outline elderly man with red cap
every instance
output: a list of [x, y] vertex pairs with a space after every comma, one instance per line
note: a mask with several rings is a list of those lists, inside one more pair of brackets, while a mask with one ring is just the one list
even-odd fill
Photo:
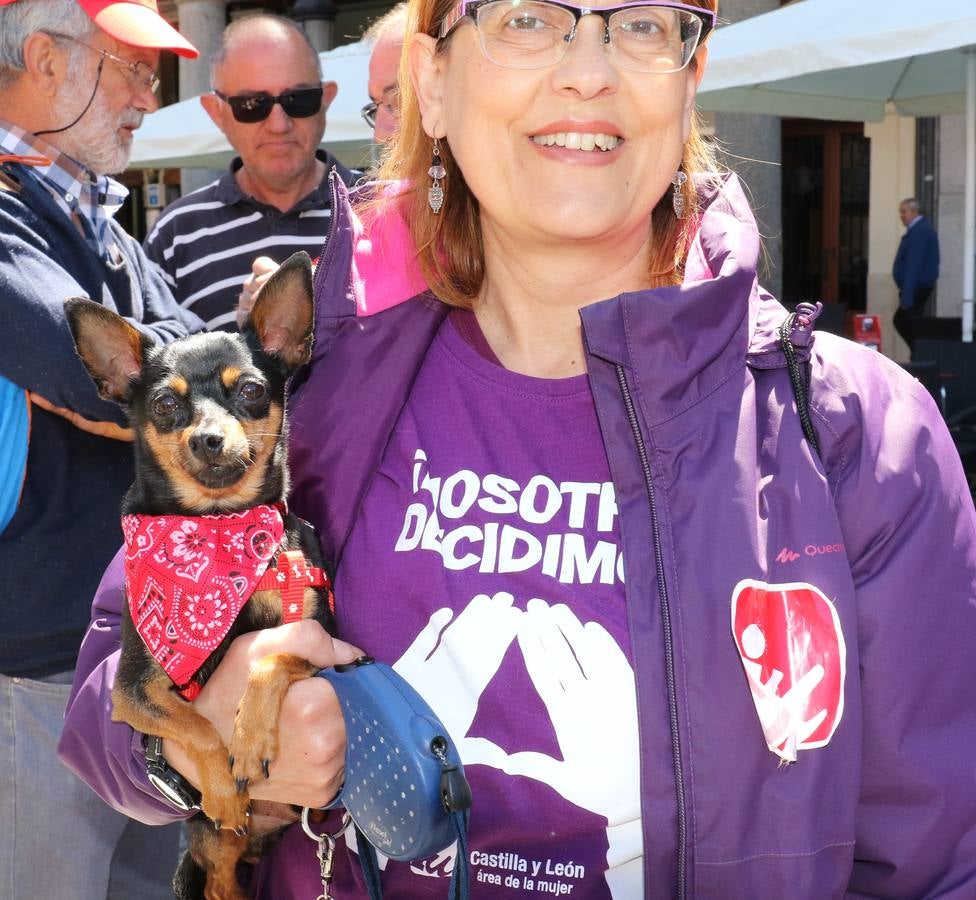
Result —
[[[118, 504], [132, 476], [131, 445], [117, 408], [100, 399], [76, 355], [62, 309], [64, 298], [85, 295], [120, 313], [155, 340], [166, 341], [202, 328], [200, 320], [180, 308], [137, 244], [112, 218], [128, 192], [109, 176], [126, 168], [134, 133], [146, 113], [156, 110], [157, 71], [161, 50], [195, 58], [198, 52], [159, 15], [154, 0], [0, 0], [0, 341], [0, 371], [6, 402], [22, 403], [30, 413], [30, 431], [18, 502], [0, 535], [0, 803], [0, 897], [22, 900], [52, 897], [103, 900], [108, 897], [166, 897], [162, 872], [173, 871], [177, 834], [155, 831], [141, 835], [59, 763], [55, 754], [77, 652], [100, 575], [122, 541]], [[151, 860], [160, 874], [155, 885], [146, 883]], [[131, 880], [126, 871], [140, 872], [143, 882]], [[118, 765], [136, 765], [135, 756]]]

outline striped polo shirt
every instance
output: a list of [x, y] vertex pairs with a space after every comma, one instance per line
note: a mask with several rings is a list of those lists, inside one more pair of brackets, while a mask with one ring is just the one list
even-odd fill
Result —
[[334, 166], [346, 185], [353, 185], [362, 173], [346, 168], [329, 154], [319, 149], [316, 156], [326, 164], [326, 175], [318, 187], [285, 213], [241, 191], [234, 175], [243, 165], [238, 157], [218, 180], [186, 195], [166, 207], [145, 240], [144, 248], [149, 259], [157, 266], [179, 303], [203, 319], [208, 330], [236, 330], [235, 311], [242, 283], [251, 272], [252, 261], [258, 256], [267, 256], [280, 263], [297, 250], [304, 250], [314, 258], [320, 253], [332, 213], [328, 174]]

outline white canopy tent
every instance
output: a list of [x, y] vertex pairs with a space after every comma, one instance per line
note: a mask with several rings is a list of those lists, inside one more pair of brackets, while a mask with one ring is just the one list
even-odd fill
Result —
[[[142, 126], [135, 134], [130, 167], [139, 169], [160, 168], [224, 168], [234, 155], [225, 137], [206, 115], [197, 96], [165, 107], [146, 117]], [[358, 41], [320, 54], [325, 79], [338, 82], [338, 94], [329, 109], [323, 146], [346, 164], [357, 165], [368, 159], [373, 134], [360, 115], [361, 108], [369, 100], [367, 91], [369, 47]]]
[[697, 99], [704, 110], [877, 122], [884, 118], [889, 102], [901, 115], [928, 116], [966, 112], [966, 130], [963, 301], [963, 340], [972, 341], [976, 244], [976, 3], [953, 0], [803, 0], [719, 30], [710, 41], [709, 64]]

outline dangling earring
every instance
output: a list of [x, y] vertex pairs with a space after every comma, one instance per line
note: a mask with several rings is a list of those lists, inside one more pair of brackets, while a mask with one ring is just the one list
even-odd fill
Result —
[[685, 215], [685, 209], [686, 205], [683, 190], [684, 186], [687, 181], [687, 175], [679, 168], [671, 182], [673, 186], [672, 201], [674, 212], [678, 219], [683, 219]]
[[439, 140], [435, 137], [433, 145], [433, 153], [432, 162], [427, 174], [434, 180], [428, 191], [428, 203], [430, 208], [435, 214], [439, 213], [443, 203], [444, 194], [440, 182], [446, 175], [446, 171], [441, 162], [439, 144]]

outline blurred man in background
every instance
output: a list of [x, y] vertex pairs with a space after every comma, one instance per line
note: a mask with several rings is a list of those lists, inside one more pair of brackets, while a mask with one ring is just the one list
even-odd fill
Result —
[[925, 314], [925, 309], [939, 274], [939, 242], [935, 229], [921, 213], [917, 201], [912, 198], [901, 201], [898, 214], [906, 230], [899, 246], [893, 266], [893, 277], [899, 290], [899, 306], [894, 316], [894, 327], [913, 351], [915, 340], [915, 326], [917, 319]]
[[[194, 58], [197, 51], [158, 15], [153, 0], [0, 0], [0, 375], [30, 407], [26, 466], [18, 455], [16, 496], [0, 538], [0, 619], [0, 897], [21, 900], [58, 897], [70, 900], [160, 900], [173, 894], [167, 886], [177, 858], [178, 828], [148, 828], [113, 810], [58, 762], [56, 753], [78, 649], [87, 626], [92, 598], [106, 566], [122, 543], [119, 504], [133, 477], [132, 444], [120, 408], [102, 399], [79, 360], [62, 310], [65, 298], [83, 295], [121, 314], [150, 338], [163, 342], [202, 328], [202, 322], [179, 307], [134, 240], [112, 219], [128, 191], [109, 176], [127, 167], [134, 131], [158, 105], [155, 94], [161, 49]], [[119, 766], [143, 765], [135, 737], [132, 752]]]
[[399, 124], [399, 100], [398, 81], [400, 60], [403, 48], [408, 3], [401, 2], [372, 24], [364, 35], [364, 41], [372, 44], [369, 66], [368, 90], [370, 101], [362, 110], [363, 117], [374, 132], [374, 140], [379, 143], [387, 141], [395, 132]]
[[256, 257], [272, 267], [300, 249], [316, 258], [327, 234], [332, 210], [328, 176], [333, 167], [348, 186], [362, 176], [319, 148], [326, 128], [326, 111], [337, 93], [337, 83], [323, 80], [319, 56], [302, 29], [291, 20], [264, 14], [237, 19], [226, 28], [211, 63], [212, 92], [201, 96], [201, 104], [238, 154], [222, 178], [175, 201], [164, 210], [145, 240], [145, 249], [181, 303], [205, 321], [208, 329], [235, 330], [238, 300]]

